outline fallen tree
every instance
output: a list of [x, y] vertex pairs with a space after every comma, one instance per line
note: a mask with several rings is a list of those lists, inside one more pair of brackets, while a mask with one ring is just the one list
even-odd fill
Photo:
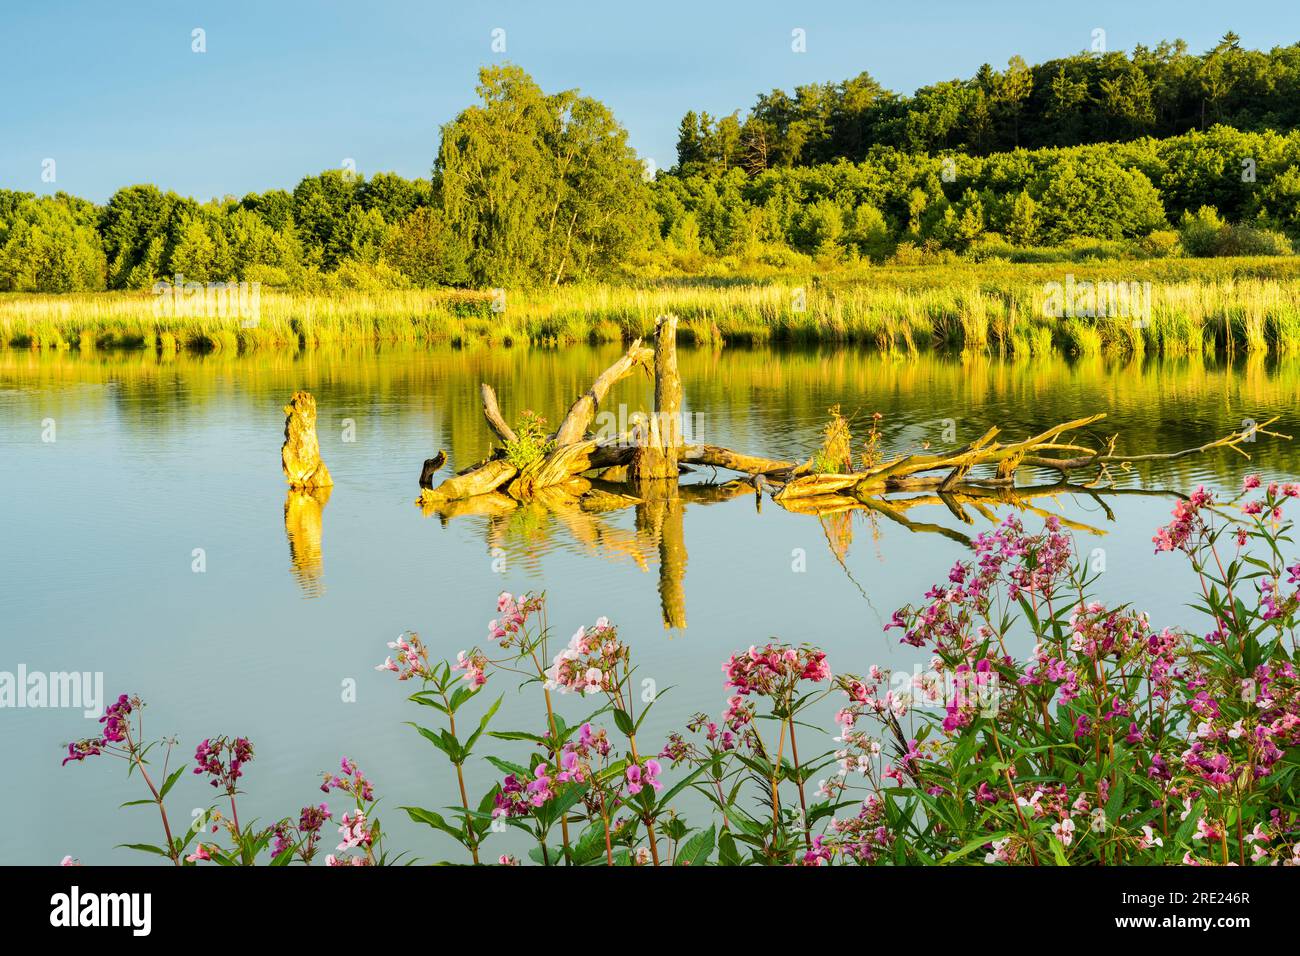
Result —
[[[1059, 423], [1026, 438], [1004, 443], [997, 425], [960, 448], [939, 452], [923, 448], [853, 470], [846, 422], [833, 455], [825, 452], [800, 462], [758, 456], [715, 445], [686, 442], [682, 425], [682, 389], [676, 361], [677, 318], [663, 315], [657, 320], [653, 350], [638, 339], [573, 402], [558, 428], [532, 458], [521, 462], [516, 452], [520, 437], [501, 413], [494, 389], [485, 382], [480, 389], [484, 419], [499, 444], [486, 459], [421, 492], [420, 503], [429, 509], [497, 492], [521, 501], [585, 475], [625, 482], [634, 489], [644, 481], [676, 481], [692, 464], [742, 473], [787, 509], [820, 514], [843, 507], [843, 499], [859, 502], [893, 491], [934, 491], [946, 493], [992, 487], [1013, 487], [1021, 470], [1044, 469], [1056, 472], [1064, 483], [1080, 472], [1092, 472], [1090, 483], [1097, 486], [1109, 480], [1112, 469], [1126, 470], [1139, 463], [1172, 460], [1224, 448], [1245, 454], [1240, 445], [1264, 433], [1276, 419], [1238, 431], [1196, 447], [1169, 453], [1121, 453], [1116, 450], [1118, 436], [1087, 439], [1073, 437], [1106, 419], [1104, 413]], [[597, 436], [588, 431], [611, 387], [641, 368], [654, 376], [654, 410], [633, 416], [629, 433]], [[432, 484], [430, 470], [428, 461], [420, 484]], [[830, 470], [818, 466], [830, 461], [847, 470]]]

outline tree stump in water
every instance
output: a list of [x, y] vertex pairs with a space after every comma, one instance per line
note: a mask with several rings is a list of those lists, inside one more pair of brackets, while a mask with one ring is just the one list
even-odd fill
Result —
[[317, 413], [315, 400], [309, 392], [300, 390], [295, 392], [284, 409], [286, 416], [282, 454], [282, 468], [289, 486], [298, 489], [311, 489], [329, 487], [333, 484], [329, 471], [321, 459], [316, 427]]

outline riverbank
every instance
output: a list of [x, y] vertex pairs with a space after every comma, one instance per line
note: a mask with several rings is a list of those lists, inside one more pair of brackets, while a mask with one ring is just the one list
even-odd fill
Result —
[[681, 340], [698, 344], [831, 343], [908, 352], [936, 348], [1016, 355], [1130, 353], [1181, 355], [1257, 353], [1283, 355], [1300, 351], [1300, 257], [1019, 264], [995, 263], [853, 268], [807, 274], [758, 277], [703, 277], [516, 290], [357, 290], [323, 293], [263, 289], [238, 304], [233, 294], [228, 305], [167, 303], [149, 291], [52, 295], [0, 295], [0, 347], [60, 350], [122, 348], [213, 351], [296, 350], [343, 342], [470, 345], [560, 345], [619, 341], [650, 334], [656, 316], [669, 311], [681, 317]]

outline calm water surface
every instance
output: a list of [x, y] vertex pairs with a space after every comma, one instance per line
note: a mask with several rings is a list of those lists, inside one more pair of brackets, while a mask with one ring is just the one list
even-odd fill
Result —
[[[373, 669], [399, 631], [414, 629], [442, 656], [480, 641], [500, 590], [546, 589], [558, 637], [604, 614], [619, 624], [643, 676], [667, 688], [642, 734], [655, 744], [695, 712], [722, 709], [720, 662], [733, 650], [774, 637], [823, 645], [837, 671], [910, 666], [921, 657], [880, 630], [894, 608], [919, 596], [966, 552], [959, 538], [989, 525], [977, 512], [966, 526], [939, 501], [907, 509], [909, 519], [957, 533], [917, 530], [862, 513], [823, 521], [744, 496], [710, 503], [688, 496], [680, 513], [633, 507], [600, 512], [525, 506], [507, 514], [425, 515], [414, 503], [421, 462], [441, 447], [457, 469], [482, 457], [490, 446], [476, 398], [482, 380], [495, 384], [507, 418], [531, 407], [555, 422], [618, 349], [320, 352], [291, 356], [155, 358], [144, 354], [54, 355], [0, 351], [0, 671], [103, 671], [106, 694], [138, 693], [148, 700], [147, 733], [176, 735], [186, 759], [203, 736], [246, 734], [257, 744], [241, 815], [270, 821], [320, 799], [318, 774], [346, 754], [359, 761], [386, 799], [385, 829], [425, 860], [449, 851], [433, 831], [407, 823], [396, 805], [446, 806], [456, 795], [445, 762], [401, 721], [422, 718], [393, 679]], [[807, 456], [833, 403], [864, 418], [880, 410], [888, 452], [961, 444], [997, 423], [1010, 438], [1103, 410], [1123, 449], [1169, 451], [1210, 441], [1250, 420], [1282, 415], [1278, 430], [1294, 433], [1300, 379], [1294, 368], [1208, 363], [881, 357], [870, 352], [685, 351], [680, 358], [687, 401], [703, 440], [773, 457]], [[3, 709], [0, 722], [8, 826], [0, 829], [0, 863], [50, 863], [69, 853], [88, 863], [148, 861], [116, 844], [159, 840], [153, 809], [116, 807], [145, 794], [119, 763], [103, 757], [60, 768], [60, 746], [99, 727], [75, 709]], [[1172, 505], [1168, 497], [1066, 495], [1036, 499], [1023, 515], [1031, 528], [1052, 512], [1073, 522], [1080, 547], [1103, 556], [1102, 595], [1147, 607], [1158, 624], [1188, 622], [1186, 573], [1176, 558], [1153, 557], [1149, 539]], [[278, 461], [285, 400], [299, 387], [318, 398], [322, 452], [337, 482], [320, 516], [287, 497]], [[1221, 451], [1117, 476], [1133, 489], [1235, 488], [1248, 470], [1294, 478], [1300, 458], [1298, 447], [1263, 437], [1250, 448], [1254, 463]], [[539, 707], [501, 676], [488, 689], [508, 696], [494, 727], [538, 727]], [[174, 817], [209, 804], [212, 790], [188, 775], [169, 799]], [[605, 407], [647, 405], [651, 385], [640, 379], [619, 385]], [[496, 771], [480, 760], [467, 768], [473, 791], [489, 787]], [[659, 541], [681, 541], [668, 568], [661, 567]], [[572, 721], [586, 715], [581, 701], [564, 699], [560, 708]], [[490, 853], [520, 849], [512, 837], [495, 836]], [[512, 753], [509, 744], [485, 743], [484, 752]], [[207, 570], [194, 572], [195, 549], [202, 549]]]

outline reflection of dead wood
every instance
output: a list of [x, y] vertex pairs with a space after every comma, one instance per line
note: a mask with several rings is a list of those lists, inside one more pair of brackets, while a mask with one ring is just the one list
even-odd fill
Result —
[[964, 534], [941, 524], [917, 522], [910, 519], [900, 510], [894, 507], [894, 503], [880, 498], [864, 498], [861, 502], [861, 506], [874, 513], [882, 516], [914, 532], [937, 533], [967, 546], [971, 543], [970, 538]]
[[684, 580], [687, 558], [684, 535], [682, 496], [677, 481], [659, 480], [645, 480], [638, 487], [642, 501], [636, 507], [636, 528], [646, 541], [656, 543], [659, 557], [659, 592], [665, 629], [686, 627]]
[[449, 500], [442, 499], [420, 500], [421, 508], [426, 516], [440, 515], [445, 522], [450, 518], [469, 516], [498, 516], [510, 513], [518, 507], [519, 503], [510, 496], [494, 491], [468, 498]]
[[853, 512], [848, 510], [840, 512], [834, 512], [820, 516], [819, 520], [831, 551], [839, 563], [843, 564], [848, 555], [853, 537]]
[[[512, 510], [518, 510], [521, 520], [507, 522], [499, 521], [488, 524], [489, 543], [492, 548], [516, 549], [521, 546], [530, 553], [544, 547], [551, 538], [555, 527], [562, 528], [572, 542], [587, 552], [612, 557], [628, 557], [643, 571], [648, 570], [656, 542], [643, 540], [634, 531], [612, 524], [606, 516], [609, 512], [634, 507], [642, 500], [628, 496], [619, 496], [593, 488], [574, 494], [582, 486], [565, 486], [574, 490], [557, 487], [542, 489], [532, 498], [522, 502], [505, 495], [497, 494], [511, 503]], [[458, 507], [462, 502], [447, 502], [447, 509]]]
[[[1087, 497], [1101, 507], [1108, 521], [1115, 521], [1115, 516], [1104, 498], [1115, 496], [1182, 497], [1176, 493], [1152, 489], [1130, 488], [1113, 488], [1099, 489], [1063, 482], [1016, 488], [989, 486], [963, 485], [960, 491], [953, 493], [915, 494], [904, 497], [864, 496], [852, 498], [838, 495], [838, 503], [842, 508], [845, 502], [882, 516], [914, 532], [938, 533], [964, 544], [971, 543], [966, 534], [941, 524], [916, 521], [907, 517], [906, 512], [914, 508], [942, 506], [968, 524], [973, 523], [965, 508], [970, 508], [991, 524], [998, 523], [989, 506], [1009, 506], [1045, 517], [1055, 517], [1063, 527], [1097, 536], [1106, 535], [1106, 530], [1060, 515], [1034, 503], [1042, 499], [1054, 500], [1063, 495], [1077, 495]], [[802, 514], [804, 508], [820, 499], [799, 499], [797, 504]]]
[[[679, 495], [672, 494], [666, 502], [659, 543], [659, 591], [665, 628], [683, 629], [687, 626], [686, 617], [684, 582], [687, 560], [687, 554], [684, 531], [684, 505]], [[676, 489], [675, 483], [669, 487]]]
[[[684, 580], [687, 562], [683, 517], [687, 506], [719, 503], [754, 494], [755, 481], [740, 479], [720, 484], [686, 484], [665, 480], [645, 481], [635, 485], [582, 479], [537, 490], [533, 497], [522, 501], [499, 491], [462, 500], [442, 500], [426, 503], [426, 514], [439, 514], [444, 521], [463, 516], [484, 516], [491, 548], [512, 548], [534, 560], [547, 547], [558, 527], [581, 550], [614, 558], [628, 557], [645, 571], [656, 557], [659, 565], [659, 590], [665, 628], [686, 627]], [[1017, 488], [996, 484], [963, 483], [954, 491], [907, 492], [874, 495], [826, 494], [788, 498], [781, 503], [787, 511], [818, 517], [836, 562], [848, 573], [847, 556], [852, 539], [851, 516], [860, 512], [884, 518], [912, 532], [938, 534], [967, 547], [972, 541], [967, 533], [939, 522], [919, 521], [908, 515], [916, 509], [941, 507], [965, 524], [975, 524], [975, 516], [994, 525], [998, 519], [992, 508], [1008, 506], [1047, 517], [1055, 513], [1042, 506], [1064, 495], [1082, 496], [1097, 504], [1110, 522], [1116, 519], [1105, 499], [1124, 495], [1178, 497], [1175, 493], [1139, 488], [1097, 488], [1064, 482]], [[1095, 535], [1105, 534], [1105, 530], [1056, 514], [1064, 527]], [[607, 519], [610, 515], [634, 508], [634, 529], [622, 528]]]
[[317, 597], [323, 594], [325, 589], [321, 579], [323, 570], [322, 527], [323, 510], [331, 495], [332, 487], [325, 486], [309, 490], [291, 489], [287, 492], [284, 507], [284, 521], [293, 572], [303, 591], [308, 597]]
[[861, 508], [864, 504], [859, 498], [836, 494], [823, 494], [782, 500], [781, 504], [786, 510], [799, 514], [811, 515], [818, 517]]
[[737, 497], [755, 494], [755, 487], [751, 482], [743, 480], [733, 480], [720, 484], [698, 484], [681, 485], [679, 489], [681, 499], [688, 503], [707, 504], [727, 501]]
[[584, 495], [581, 500], [581, 505], [584, 510], [596, 513], [620, 510], [640, 503], [641, 499], [633, 495], [626, 494], [602, 483], [594, 483], [591, 491]]

